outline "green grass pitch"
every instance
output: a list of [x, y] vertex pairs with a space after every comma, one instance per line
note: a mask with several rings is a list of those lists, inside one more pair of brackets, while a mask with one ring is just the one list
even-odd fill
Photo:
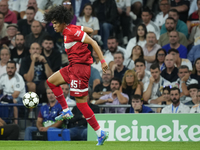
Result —
[[106, 141], [103, 146], [96, 146], [97, 142], [77, 141], [61, 141], [57, 142], [53, 141], [49, 142], [50, 141], [0, 141], [0, 150], [199, 150], [200, 148], [200, 142], [110, 142]]

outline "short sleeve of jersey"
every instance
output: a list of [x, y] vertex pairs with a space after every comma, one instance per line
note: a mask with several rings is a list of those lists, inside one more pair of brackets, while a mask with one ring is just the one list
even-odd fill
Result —
[[83, 26], [76, 26], [71, 28], [69, 27], [68, 29], [68, 26], [65, 30], [64, 42], [67, 43], [75, 42], [76, 41], [80, 42], [84, 42], [86, 35], [87, 34], [83, 31], [81, 30], [83, 30]]

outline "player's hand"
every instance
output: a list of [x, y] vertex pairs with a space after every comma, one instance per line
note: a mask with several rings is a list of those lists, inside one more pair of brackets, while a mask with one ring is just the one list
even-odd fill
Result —
[[105, 74], [108, 67], [107, 63], [105, 62], [101, 64], [102, 69]]

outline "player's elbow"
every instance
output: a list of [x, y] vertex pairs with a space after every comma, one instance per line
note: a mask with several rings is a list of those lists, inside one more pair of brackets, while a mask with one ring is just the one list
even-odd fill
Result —
[[94, 31], [92, 28], [88, 28], [88, 32], [91, 33], [95, 32]]

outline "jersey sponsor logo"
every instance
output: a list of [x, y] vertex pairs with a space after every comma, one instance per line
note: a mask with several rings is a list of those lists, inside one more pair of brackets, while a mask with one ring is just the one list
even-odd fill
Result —
[[78, 31], [73, 35], [79, 37], [81, 33], [81, 31]]

